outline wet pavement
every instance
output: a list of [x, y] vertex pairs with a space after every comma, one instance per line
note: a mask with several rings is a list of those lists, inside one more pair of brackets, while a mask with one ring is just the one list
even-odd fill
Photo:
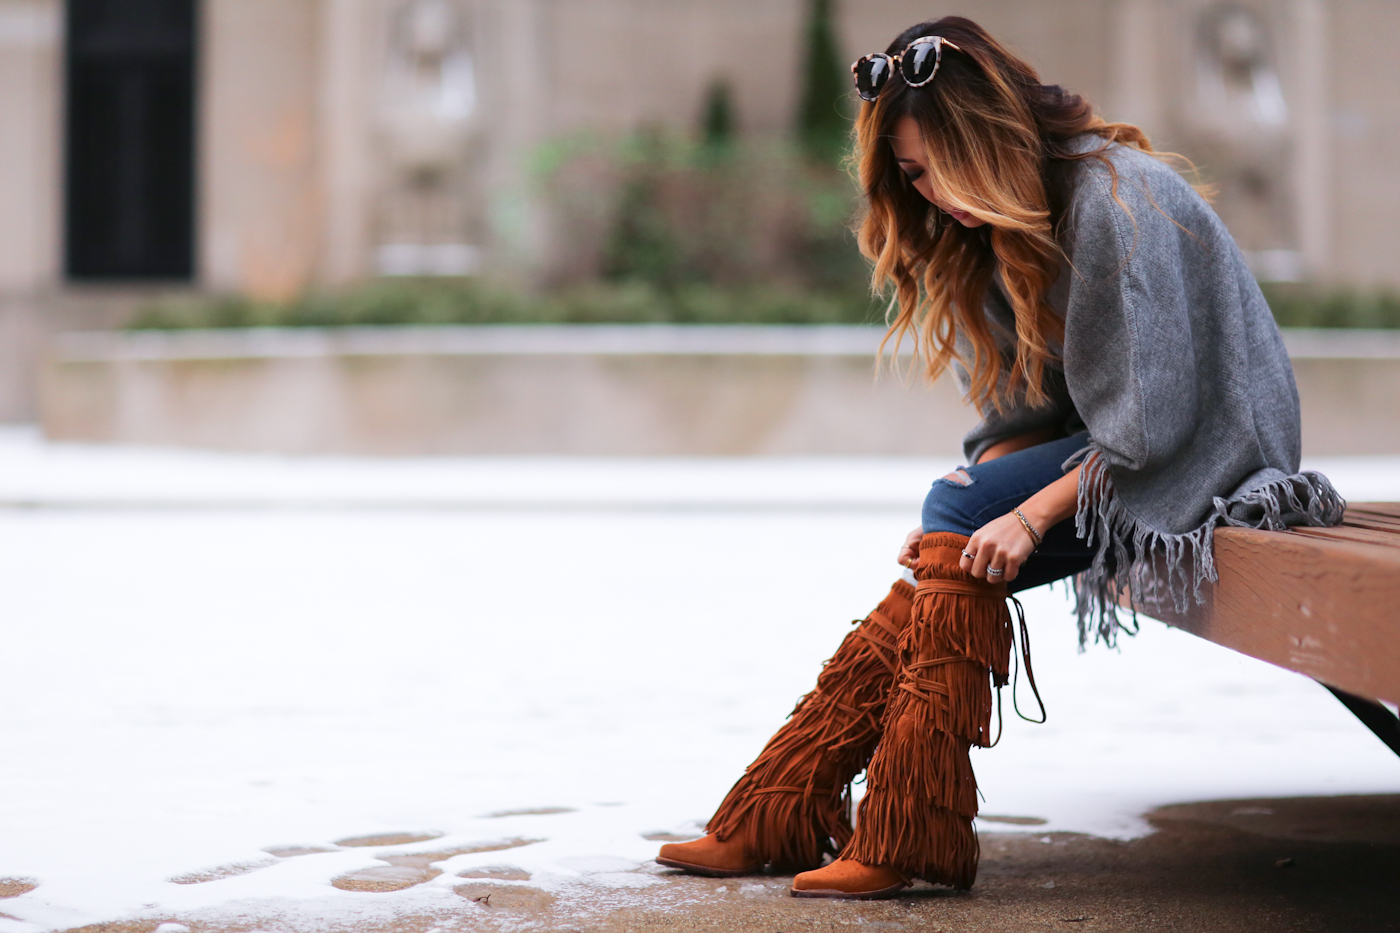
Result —
[[[708, 931], [782, 933], [841, 931], [1138, 931], [1377, 933], [1400, 929], [1400, 795], [1216, 801], [1165, 806], [1148, 815], [1157, 832], [1128, 842], [1070, 833], [985, 833], [980, 877], [973, 891], [962, 893], [920, 885], [896, 900], [863, 903], [793, 899], [787, 895], [787, 878], [772, 876], [735, 879], [696, 879], [649, 865], [638, 871], [640, 886], [632, 889], [577, 886], [552, 892], [536, 888], [504, 858], [498, 870], [472, 872], [453, 888], [461, 904], [428, 913], [365, 919], [354, 926], [359, 933], [456, 933], [460, 931]], [[308, 927], [288, 905], [249, 905], [240, 920], [194, 916], [84, 927], [82, 933], [152, 933], [162, 921], [181, 923], [192, 933], [239, 933]]]

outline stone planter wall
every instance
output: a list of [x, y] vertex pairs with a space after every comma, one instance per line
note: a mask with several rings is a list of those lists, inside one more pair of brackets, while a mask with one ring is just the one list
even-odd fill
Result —
[[[961, 435], [974, 421], [949, 378], [931, 387], [886, 371], [876, 378], [872, 359], [881, 331], [863, 327], [428, 327], [67, 334], [55, 339], [43, 367], [40, 402], [44, 432], [54, 440], [97, 441], [302, 453], [427, 454], [747, 455], [949, 455], [958, 452]], [[1400, 453], [1400, 425], [1392, 411], [1400, 392], [1400, 334], [1296, 332], [1287, 334], [1303, 401], [1307, 454]]]

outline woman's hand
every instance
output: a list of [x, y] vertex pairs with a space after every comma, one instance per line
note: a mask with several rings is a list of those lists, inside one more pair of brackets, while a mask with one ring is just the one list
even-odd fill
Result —
[[[985, 524], [972, 535], [964, 555], [960, 560], [960, 567], [974, 576], [994, 583], [1015, 581], [1021, 566], [1035, 550], [1035, 545], [1025, 528], [1014, 514], [1009, 513]], [[1004, 570], [1004, 574], [987, 574], [988, 568]]]
[[[1015, 514], [1009, 512], [977, 530], [970, 539], [966, 551], [972, 558], [964, 556], [960, 561], [960, 567], [974, 576], [993, 582], [1010, 582], [1016, 579], [1021, 566], [1033, 553], [1036, 546], [1027, 530]], [[1074, 515], [1076, 510], [1078, 481], [1083, 466], [1076, 467], [1022, 503], [1020, 507], [1027, 520], [1042, 537], [1054, 526]], [[986, 574], [989, 568], [1005, 570], [1003, 574]]]
[[898, 554], [897, 562], [903, 566], [912, 569], [917, 560], [918, 554], [918, 546], [924, 534], [922, 527], [916, 527], [907, 537]]

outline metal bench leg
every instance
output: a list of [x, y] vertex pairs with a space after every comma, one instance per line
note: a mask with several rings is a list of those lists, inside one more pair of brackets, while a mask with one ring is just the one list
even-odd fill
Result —
[[1381, 703], [1352, 694], [1326, 684], [1321, 684], [1328, 690], [1395, 753], [1400, 756], [1400, 719]]

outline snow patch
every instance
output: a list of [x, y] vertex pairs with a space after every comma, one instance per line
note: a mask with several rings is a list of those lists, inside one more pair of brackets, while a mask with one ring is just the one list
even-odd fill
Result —
[[[485, 895], [526, 915], [580, 890], [601, 905], [648, 899], [663, 875], [651, 862], [663, 836], [692, 837], [849, 629], [885, 592], [899, 571], [892, 561], [929, 483], [953, 464], [908, 460], [653, 461], [289, 458], [43, 444], [32, 432], [0, 430], [0, 501], [38, 508], [0, 508], [0, 616], [7, 624], [0, 664], [0, 729], [6, 737], [6, 767], [0, 775], [0, 879], [35, 879], [37, 887], [0, 902], [0, 933], [35, 933], [105, 921], [242, 917], [287, 931], [345, 927], [417, 913], [458, 912]], [[1077, 652], [1072, 610], [1062, 588], [1026, 593], [1037, 675], [1051, 718], [1043, 727], [1009, 719], [1002, 743], [973, 755], [984, 799], [981, 830], [1133, 837], [1151, 831], [1141, 814], [1175, 801], [1395, 791], [1398, 760], [1321, 688], [1306, 679], [1150, 622], [1118, 651]], [[1359, 457], [1322, 465], [1349, 498], [1400, 498], [1400, 460]], [[334, 888], [333, 880], [362, 873], [408, 885], [389, 893]], [[785, 896], [784, 882], [726, 884], [743, 897]]]

